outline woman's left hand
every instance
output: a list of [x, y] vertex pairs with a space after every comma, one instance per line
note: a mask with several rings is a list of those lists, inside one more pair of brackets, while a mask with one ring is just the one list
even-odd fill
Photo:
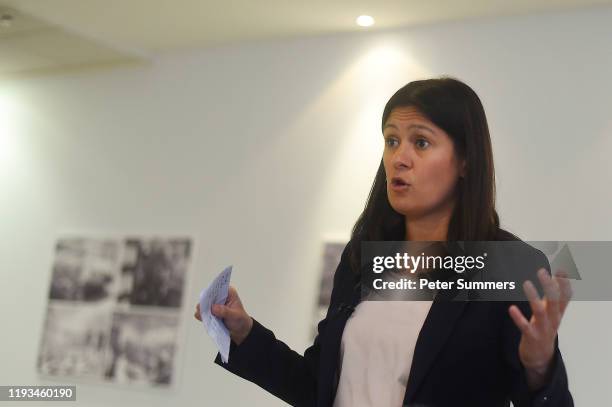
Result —
[[542, 267], [537, 274], [544, 290], [544, 296], [541, 300], [534, 285], [529, 279], [522, 285], [532, 310], [532, 318], [528, 321], [517, 306], [513, 305], [509, 307], [509, 314], [516, 325], [522, 333], [519, 348], [519, 358], [526, 370], [529, 387], [534, 390], [544, 385], [550, 372], [555, 350], [555, 340], [563, 315], [572, 295], [571, 287], [566, 273], [558, 271], [552, 279], [547, 270]]

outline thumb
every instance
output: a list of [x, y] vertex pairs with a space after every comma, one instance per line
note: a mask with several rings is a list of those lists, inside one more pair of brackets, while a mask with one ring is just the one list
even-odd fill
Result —
[[211, 308], [211, 313], [215, 316], [221, 318], [225, 318], [231, 316], [233, 312], [231, 311], [234, 311], [227, 306], [220, 304], [213, 304]]

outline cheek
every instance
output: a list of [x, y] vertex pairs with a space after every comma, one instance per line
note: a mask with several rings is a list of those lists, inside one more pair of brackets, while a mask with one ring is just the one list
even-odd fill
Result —
[[390, 177], [390, 174], [392, 174], [392, 168], [389, 160], [385, 153], [383, 156], [382, 162], [383, 160], [383, 167], [385, 171], [385, 176]]
[[422, 176], [419, 180], [423, 181], [426, 188], [431, 194], [431, 196], [439, 197], [447, 195], [453, 188], [457, 180], [458, 176], [456, 168], [448, 158], [444, 157], [440, 157], [440, 158], [432, 160], [422, 166]]
[[382, 156], [383, 167], [384, 167], [386, 174], [390, 173], [389, 172], [390, 166], [390, 158], [389, 154], [385, 151]]

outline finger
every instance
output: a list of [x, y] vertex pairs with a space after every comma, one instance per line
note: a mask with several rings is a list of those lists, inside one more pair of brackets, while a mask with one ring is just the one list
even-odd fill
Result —
[[527, 298], [529, 301], [536, 324], [538, 329], [542, 329], [548, 322], [547, 317], [545, 310], [544, 301], [541, 300], [535, 287], [530, 280], [526, 280], [523, 285], [523, 288]]
[[194, 316], [197, 320], [202, 321], [199, 306], [196, 309], [195, 313], [194, 311]]
[[530, 336], [534, 336], [534, 332], [530, 323], [525, 317], [520, 310], [516, 305], [511, 305], [508, 309], [511, 318], [523, 335]]
[[559, 310], [561, 317], [562, 317], [568, 304], [571, 299], [573, 293], [568, 275], [564, 270], [561, 270], [556, 272], [555, 278], [557, 281], [560, 289], [561, 297], [559, 303]]
[[545, 297], [545, 308], [548, 319], [552, 326], [551, 328], [556, 331], [559, 325], [560, 320], [559, 309], [560, 290], [557, 281], [550, 276], [545, 268], [538, 269], [538, 277], [544, 289]]
[[231, 312], [230, 308], [224, 305], [218, 304], [213, 304], [211, 308], [211, 313], [215, 316], [222, 319], [228, 317]]

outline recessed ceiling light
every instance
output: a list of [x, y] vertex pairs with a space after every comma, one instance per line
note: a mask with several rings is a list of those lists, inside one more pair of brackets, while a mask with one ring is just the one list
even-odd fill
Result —
[[374, 18], [368, 15], [361, 15], [356, 19], [356, 23], [360, 26], [365, 27], [372, 26], [374, 23]]

